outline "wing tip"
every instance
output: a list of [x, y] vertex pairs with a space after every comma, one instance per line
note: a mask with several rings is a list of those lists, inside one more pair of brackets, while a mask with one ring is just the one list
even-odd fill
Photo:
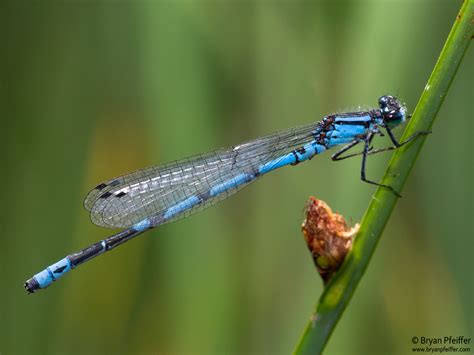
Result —
[[[96, 201], [101, 198], [107, 198], [113, 193], [110, 193], [110, 189], [121, 184], [120, 179], [116, 178], [106, 182], [102, 182], [89, 191], [85, 198], [83, 203], [84, 207], [87, 211], [91, 211]], [[100, 194], [103, 190], [104, 192]]]

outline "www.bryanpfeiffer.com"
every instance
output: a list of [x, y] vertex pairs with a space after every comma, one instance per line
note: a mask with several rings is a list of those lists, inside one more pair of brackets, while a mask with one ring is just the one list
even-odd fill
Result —
[[463, 353], [471, 351], [470, 344], [471, 346], [471, 337], [459, 336], [454, 336], [449, 336], [439, 337], [413, 336], [411, 339], [412, 344], [417, 346], [412, 348], [413, 352], [437, 353], [450, 352], [463, 352]]

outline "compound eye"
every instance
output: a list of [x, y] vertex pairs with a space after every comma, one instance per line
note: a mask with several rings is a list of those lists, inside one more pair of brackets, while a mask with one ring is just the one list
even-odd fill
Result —
[[389, 95], [386, 95], [379, 98], [379, 105], [382, 110], [386, 111], [387, 106], [389, 106], [392, 102], [393, 101], [393, 97]]

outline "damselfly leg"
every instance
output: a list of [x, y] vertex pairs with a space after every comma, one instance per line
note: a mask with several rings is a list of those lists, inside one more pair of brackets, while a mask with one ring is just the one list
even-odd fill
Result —
[[[364, 154], [364, 151], [347, 155], [343, 156], [341, 156], [341, 155], [360, 143], [365, 141], [366, 140], [362, 138], [358, 138], [353, 141], [345, 146], [330, 157], [334, 161], [338, 161], [353, 157]], [[370, 152], [373, 148], [374, 147], [370, 146], [369, 151]], [[373, 135], [371, 139], [373, 139]]]
[[366, 179], [366, 164], [367, 156], [369, 152], [369, 148], [371, 140], [373, 139], [374, 133], [370, 132], [367, 137], [365, 141], [364, 148], [364, 150], [362, 154], [361, 175], [361, 180], [369, 184], [375, 185], [377, 186], [386, 188], [390, 190], [398, 197], [402, 197], [392, 186], [378, 183], [374, 181]]
[[388, 127], [385, 128], [388, 134], [390, 139], [394, 145], [393, 146], [377, 149], [371, 151], [367, 154], [375, 154], [381, 152], [393, 150], [399, 148], [408, 143], [414, 140], [420, 136], [422, 135], [426, 135], [432, 133], [431, 131], [427, 130], [423, 130], [415, 132], [415, 133], [402, 142], [399, 142], [393, 134], [392, 130]]
[[[387, 188], [393, 192], [396, 196], [401, 197], [401, 196], [393, 187], [375, 182], [367, 179], [366, 176], [366, 161], [367, 155], [370, 155], [386, 151], [394, 150], [412, 141], [421, 135], [426, 135], [431, 133], [431, 131], [419, 131], [412, 135], [402, 142], [398, 141], [389, 127], [384, 127], [388, 135], [393, 144], [393, 146], [386, 147], [378, 149], [373, 149], [373, 146], [370, 145], [376, 134], [383, 136], [385, 135], [377, 128], [376, 130], [369, 132], [365, 138], [360, 138], [356, 139], [342, 148], [330, 157], [334, 161], [342, 160], [360, 155], [362, 155], [361, 174], [361, 180], [370, 184]], [[340, 156], [360, 143], [364, 141], [364, 148], [362, 152], [355, 153], [343, 156]]]

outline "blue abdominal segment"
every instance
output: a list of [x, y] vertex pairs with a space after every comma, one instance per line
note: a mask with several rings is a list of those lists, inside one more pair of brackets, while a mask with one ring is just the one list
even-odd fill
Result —
[[71, 270], [72, 266], [69, 259], [66, 257], [64, 258], [35, 275], [33, 278], [36, 282], [38, 287], [42, 289], [47, 287], [55, 281], [66, 273]]
[[256, 176], [252, 174], [242, 173], [222, 183], [217, 185], [210, 189], [209, 194], [212, 197], [217, 196], [231, 189], [254, 180]]
[[198, 196], [191, 196], [185, 200], [169, 208], [166, 212], [163, 217], [164, 219], [168, 219], [182, 212], [191, 208], [202, 201], [201, 200]]
[[132, 228], [137, 231], [141, 232], [151, 227], [151, 222], [149, 218], [147, 218], [143, 220], [135, 224], [134, 224]]

